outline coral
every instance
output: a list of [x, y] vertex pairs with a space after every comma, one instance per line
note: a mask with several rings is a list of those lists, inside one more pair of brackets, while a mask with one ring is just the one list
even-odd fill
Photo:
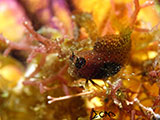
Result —
[[[96, 7], [90, 8], [85, 12], [86, 8], [81, 7], [83, 0], [79, 1], [80, 5], [75, 1], [70, 1], [74, 7], [68, 8], [72, 5], [67, 5], [68, 1], [62, 0], [43, 0], [44, 4], [35, 8], [32, 5], [33, 0], [26, 1], [21, 0], [15, 3], [20, 5], [26, 13], [27, 19], [23, 19], [21, 23], [25, 30], [24, 34], [18, 42], [8, 40], [3, 33], [0, 36], [0, 52], [4, 54], [0, 56], [0, 103], [0, 119], [5, 120], [11, 119], [16, 120], [39, 120], [43, 119], [47, 120], [56, 119], [61, 120], [65, 119], [70, 120], [81, 120], [88, 119], [93, 120], [95, 115], [97, 119], [130, 120], [156, 120], [160, 119], [160, 108], [159, 110], [160, 97], [159, 64], [160, 45], [159, 40], [159, 23], [148, 25], [154, 20], [144, 23], [143, 18], [139, 19], [141, 11], [153, 8], [154, 4], [158, 5], [158, 1], [146, 1], [140, 4], [139, 0], [134, 0], [134, 2], [124, 2], [120, 3], [115, 0], [111, 0], [106, 8], [99, 9], [100, 0]], [[25, 65], [19, 58], [27, 59]], [[103, 19], [97, 17], [98, 12], [101, 16], [104, 13]], [[40, 25], [36, 24], [35, 21], [40, 22]], [[26, 5], [31, 3], [31, 7]], [[43, 15], [47, 16], [46, 20]], [[73, 9], [76, 11], [69, 11]], [[89, 2], [85, 4], [91, 4]], [[111, 9], [110, 11], [107, 7]]]

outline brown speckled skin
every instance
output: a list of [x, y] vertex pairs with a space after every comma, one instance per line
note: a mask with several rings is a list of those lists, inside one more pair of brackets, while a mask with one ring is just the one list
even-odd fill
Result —
[[75, 15], [75, 19], [74, 19], [76, 23], [79, 27], [84, 27], [89, 35], [90, 38], [95, 42], [93, 48], [93, 50], [87, 51], [82, 51], [76, 54], [75, 56], [74, 53], [71, 58], [74, 58], [70, 61], [73, 63], [72, 66], [73, 71], [76, 75], [77, 76], [81, 78], [85, 78], [89, 80], [96, 78], [97, 79], [101, 79], [106, 78], [115, 74], [120, 71], [121, 67], [125, 64], [128, 58], [131, 47], [131, 37], [132, 29], [129, 27], [124, 27], [124, 29], [121, 29], [119, 34], [117, 35], [108, 35], [101, 37], [97, 37], [99, 36], [94, 22], [91, 15], [87, 13], [79, 13]]
[[85, 65], [81, 68], [75, 68], [74, 72], [80, 77], [88, 79], [101, 79], [106, 78], [115, 74], [120, 71], [121, 67], [125, 64], [129, 55], [129, 52], [131, 48], [131, 32], [126, 29], [126, 32], [121, 33], [118, 35], [107, 35], [103, 37], [98, 38], [98, 40], [95, 44], [93, 48], [93, 50], [87, 51], [83, 51], [78, 53], [76, 57], [73, 59], [84, 58], [86, 61]]
[[[94, 51], [95, 51], [104, 55], [105, 57], [105, 61], [109, 62], [113, 61], [112, 62], [120, 63], [119, 64], [123, 65], [126, 61], [128, 57], [130, 49], [131, 49], [131, 31], [130, 33], [126, 33], [125, 35], [125, 33], [118, 35], [107, 35], [98, 39], [99, 40], [95, 43], [94, 47]], [[128, 30], [127, 28], [126, 30]]]

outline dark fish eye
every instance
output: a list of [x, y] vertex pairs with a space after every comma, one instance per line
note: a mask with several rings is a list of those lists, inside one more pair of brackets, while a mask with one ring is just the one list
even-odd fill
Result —
[[80, 69], [81, 68], [86, 64], [86, 60], [84, 58], [80, 57], [79, 59], [78, 57], [75, 64], [76, 68]]

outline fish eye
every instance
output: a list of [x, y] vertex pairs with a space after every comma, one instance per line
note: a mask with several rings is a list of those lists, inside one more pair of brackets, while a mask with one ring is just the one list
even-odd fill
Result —
[[82, 57], [78, 58], [77, 57], [75, 64], [76, 68], [80, 69], [81, 68], [86, 64], [86, 60]]

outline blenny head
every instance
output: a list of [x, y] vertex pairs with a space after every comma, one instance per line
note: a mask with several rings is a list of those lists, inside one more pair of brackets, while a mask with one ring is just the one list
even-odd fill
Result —
[[77, 68], [75, 69], [81, 69], [84, 65], [85, 67], [86, 62], [85, 58], [76, 56], [73, 51], [71, 57], [70, 55], [70, 60], [72, 64]]

